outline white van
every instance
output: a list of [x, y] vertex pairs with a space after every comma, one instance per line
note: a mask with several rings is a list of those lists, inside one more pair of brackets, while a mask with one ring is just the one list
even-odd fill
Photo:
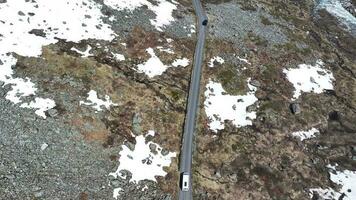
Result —
[[188, 172], [184, 172], [182, 175], [182, 180], [181, 185], [182, 183], [181, 187], [182, 191], [189, 191], [190, 183], [189, 184], [190, 180], [190, 176]]

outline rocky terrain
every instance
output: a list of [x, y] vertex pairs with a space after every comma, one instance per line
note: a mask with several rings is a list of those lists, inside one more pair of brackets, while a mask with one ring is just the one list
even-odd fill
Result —
[[[190, 0], [118, 0], [63, 0], [50, 6], [45, 0], [17, 2], [0, 0], [0, 199], [176, 199], [179, 186], [178, 163], [185, 108], [196, 38], [194, 11]], [[201, 86], [201, 101], [196, 136], [193, 172], [194, 199], [356, 199], [356, 2], [352, 0], [279, 0], [203, 0], [209, 19], [209, 26]]]

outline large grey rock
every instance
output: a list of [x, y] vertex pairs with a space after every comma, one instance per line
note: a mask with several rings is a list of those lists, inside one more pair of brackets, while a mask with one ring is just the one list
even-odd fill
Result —
[[217, 170], [214, 174], [215, 177], [219, 179], [220, 178], [222, 177], [220, 171], [221, 170]]
[[132, 152], [135, 148], [135, 144], [131, 143], [133, 142], [126, 141], [125, 144]]
[[301, 113], [301, 108], [299, 103], [291, 103], [290, 105], [290, 109], [293, 114], [297, 114]]
[[260, 87], [261, 85], [261, 83], [257, 80], [252, 80], [251, 79], [250, 84], [256, 87]]
[[142, 130], [141, 127], [140, 123], [141, 125], [142, 120], [139, 113], [135, 113], [132, 120], [132, 129], [133, 133], [137, 135], [141, 134]]

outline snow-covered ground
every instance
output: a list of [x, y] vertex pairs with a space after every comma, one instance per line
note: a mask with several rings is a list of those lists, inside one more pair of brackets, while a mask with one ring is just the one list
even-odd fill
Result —
[[318, 129], [314, 128], [312, 128], [310, 129], [305, 131], [301, 131], [293, 132], [291, 135], [294, 137], [298, 138], [302, 141], [308, 139], [314, 138], [320, 133]]
[[196, 26], [193, 24], [188, 27], [186, 26], [183, 26], [183, 28], [189, 31], [188, 35], [186, 36], [191, 37], [192, 35], [192, 34], [196, 33]]
[[160, 75], [168, 68], [169, 68], [169, 66], [164, 64], [156, 55], [153, 48], [149, 48], [145, 51], [151, 56], [145, 63], [137, 65], [138, 69], [139, 72], [144, 73], [149, 77], [152, 78], [155, 76]]
[[113, 56], [115, 60], [120, 61], [124, 61], [125, 60], [125, 56], [121, 54], [117, 53], [112, 53]]
[[3, 81], [5, 86], [6, 85], [8, 84], [12, 85], [12, 90], [11, 90], [6, 94], [5, 98], [16, 104], [21, 102], [21, 97], [25, 97], [27, 96], [34, 95], [37, 89], [36, 87], [35, 89], [35, 84], [31, 82], [32, 81], [28, 78], [24, 79], [20, 78], [13, 78], [13, 74], [14, 74], [12, 67], [12, 66], [16, 64], [17, 60], [17, 59], [12, 56], [3, 55], [0, 59], [1, 60], [0, 65], [1, 66], [0, 71], [0, 81]]
[[[137, 183], [140, 181], [145, 180], [157, 181], [155, 176], [164, 176], [168, 173], [163, 170], [163, 167], [167, 167], [170, 166], [172, 158], [176, 157], [176, 153], [170, 152], [166, 155], [162, 155], [162, 148], [159, 144], [152, 142], [146, 142], [146, 137], [155, 135], [155, 131], [150, 131], [145, 135], [135, 136], [136, 144], [134, 150], [130, 150], [126, 145], [122, 145], [122, 151], [119, 153], [120, 157], [119, 161], [120, 163], [116, 172], [109, 174], [112, 176], [117, 177], [126, 178], [122, 173], [123, 170], [129, 171], [132, 175], [130, 182]], [[118, 189], [114, 191], [114, 198], [118, 198], [119, 192], [122, 190]], [[152, 152], [151, 148], [152, 149], [157, 152]]]
[[342, 199], [345, 200], [355, 200], [356, 198], [356, 171], [352, 171], [348, 170], [340, 171], [336, 170], [337, 165], [335, 166], [328, 165], [327, 167], [329, 168], [330, 180], [335, 183], [341, 186], [340, 190], [337, 191], [331, 188], [325, 188], [327, 189], [320, 188], [316, 188], [310, 189], [310, 194], [311, 198], [313, 196], [313, 192], [317, 192], [322, 198], [327, 199], [337, 200], [338, 199], [344, 194], [346, 196]]
[[[0, 47], [0, 81], [4, 82], [4, 85], [11, 85], [10, 91], [6, 94], [5, 98], [16, 104], [20, 104], [21, 107], [26, 108], [35, 109], [37, 115], [45, 118], [44, 112], [54, 107], [56, 102], [47, 98], [38, 97], [36, 85], [28, 78], [15, 78], [13, 68], [17, 64], [17, 59], [10, 53], [15, 53], [22, 56], [35, 57], [42, 55], [42, 46], [58, 42], [56, 38], [64, 39], [68, 41], [77, 42], [83, 39], [93, 38], [107, 40], [112, 40], [114, 37], [114, 33], [109, 25], [103, 23], [101, 19], [103, 16], [101, 12], [101, 6], [90, 0], [70, 0], [53, 1], [49, 3], [45, 0], [38, 0], [34, 1], [23, 1], [20, 3], [17, 1], [9, 1], [0, 4]], [[23, 97], [29, 96], [34, 96], [36, 100], [24, 103]], [[35, 29], [43, 31], [44, 36], [38, 36], [30, 32]]]
[[160, 75], [164, 72], [170, 67], [176, 67], [180, 66], [185, 67], [189, 65], [189, 61], [187, 58], [183, 58], [177, 59], [170, 65], [165, 65], [155, 53], [153, 48], [150, 48], [146, 49], [146, 51], [151, 57], [145, 62], [141, 64], [137, 65], [138, 72], [143, 73], [145, 73], [148, 77], [152, 78], [158, 75]]
[[120, 197], [121, 193], [122, 191], [123, 193], [123, 189], [119, 187], [117, 188], [115, 188], [113, 192], [113, 196], [116, 200], [117, 199]]
[[104, 107], [107, 109], [108, 109], [112, 106], [117, 106], [118, 104], [113, 103], [111, 100], [109, 96], [105, 95], [105, 100], [99, 99], [97, 95], [97, 92], [93, 90], [92, 90], [88, 92], [88, 94], [87, 101], [80, 101], [80, 105], [85, 105], [90, 106], [97, 111], [102, 111], [103, 106]]
[[298, 99], [299, 96], [304, 92], [322, 93], [326, 89], [333, 90], [333, 85], [332, 83], [334, 79], [332, 72], [324, 68], [324, 63], [320, 60], [318, 60], [315, 65], [301, 64], [296, 68], [284, 69], [283, 71], [286, 75], [287, 79], [293, 84], [295, 89], [293, 99]]
[[6, 94], [5, 98], [15, 104], [20, 104], [20, 107], [25, 108], [34, 109], [36, 114], [42, 118], [46, 119], [45, 111], [55, 107], [55, 102], [48, 98], [44, 98], [36, 97], [33, 101], [29, 102], [23, 102], [23, 97], [36, 96], [37, 90], [34, 83], [32, 82], [30, 78], [13, 78], [14, 73], [12, 68], [18, 60], [11, 55], [1, 54], [0, 57], [0, 80], [5, 84], [2, 86], [11, 85], [11, 90]]
[[90, 45], [88, 45], [86, 50], [84, 51], [78, 50], [78, 49], [74, 47], [73, 46], [71, 50], [76, 52], [82, 55], [80, 56], [82, 57], [86, 57], [93, 56], [93, 54], [89, 52], [93, 49], [92, 48]]
[[165, 48], [161, 46], [159, 46], [156, 48], [162, 52], [165, 52], [169, 54], [174, 54], [174, 51], [169, 47]]
[[143, 6], [147, 6], [147, 8], [155, 13], [156, 17], [155, 19], [150, 19], [150, 23], [159, 31], [163, 31], [162, 28], [168, 25], [172, 22], [174, 21], [173, 12], [173, 11], [177, 9], [177, 4], [179, 3], [175, 1], [169, 2], [171, 1], [161, 0], [156, 0], [155, 4], [152, 3], [147, 0], [104, 0], [104, 3], [112, 8], [119, 10], [127, 10], [132, 11]]
[[56, 105], [54, 101], [50, 99], [46, 98], [40, 98], [36, 97], [34, 101], [32, 101], [29, 103], [24, 103], [19, 107], [25, 108], [36, 109], [35, 114], [42, 117], [42, 118], [46, 119], [46, 116], [45, 111], [49, 110], [55, 107]]
[[185, 58], [180, 58], [182, 59], [176, 59], [172, 64], [172, 66], [176, 67], [180, 66], [184, 67], [188, 66], [190, 62], [189, 59]]
[[248, 112], [247, 107], [253, 104], [258, 100], [255, 96], [255, 93], [257, 88], [249, 84], [247, 80], [248, 87], [250, 91], [245, 95], [239, 95], [235, 96], [227, 94], [220, 83], [215, 82], [210, 80], [206, 87], [205, 96], [206, 99], [204, 103], [206, 115], [207, 115], [210, 121], [209, 124], [210, 129], [216, 132], [219, 130], [224, 129], [224, 120], [231, 120], [235, 126], [240, 127], [252, 124], [252, 120], [256, 118], [256, 112]]
[[[172, 45], [173, 39], [169, 38], [167, 38], [166, 41], [167, 47], [159, 46], [155, 47], [161, 52], [164, 52], [170, 54], [174, 54], [174, 50], [172, 48], [173, 46]], [[163, 41], [159, 39], [160, 43], [161, 42]]]
[[219, 56], [214, 56], [216, 57], [211, 58], [208, 64], [209, 67], [214, 67], [215, 62], [216, 63], [223, 64], [225, 62], [223, 58]]
[[251, 61], [250, 63], [246, 58], [244, 58], [237, 56], [237, 59], [240, 61], [249, 65], [251, 65]]

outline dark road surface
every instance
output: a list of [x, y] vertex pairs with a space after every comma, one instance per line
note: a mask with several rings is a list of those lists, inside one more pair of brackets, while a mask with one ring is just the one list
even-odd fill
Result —
[[181, 186], [179, 189], [179, 200], [188, 200], [192, 199], [192, 174], [191, 170], [193, 149], [194, 135], [198, 105], [199, 104], [200, 84], [201, 75], [203, 58], [205, 39], [208, 20], [206, 15], [202, 7], [200, 0], [193, 0], [193, 3], [198, 21], [197, 27], [198, 29], [198, 34], [197, 41], [194, 58], [193, 68], [191, 78], [190, 87], [187, 105], [187, 109], [184, 128], [180, 161], [180, 174], [187, 173], [190, 175], [189, 180], [189, 191], [182, 191]]

